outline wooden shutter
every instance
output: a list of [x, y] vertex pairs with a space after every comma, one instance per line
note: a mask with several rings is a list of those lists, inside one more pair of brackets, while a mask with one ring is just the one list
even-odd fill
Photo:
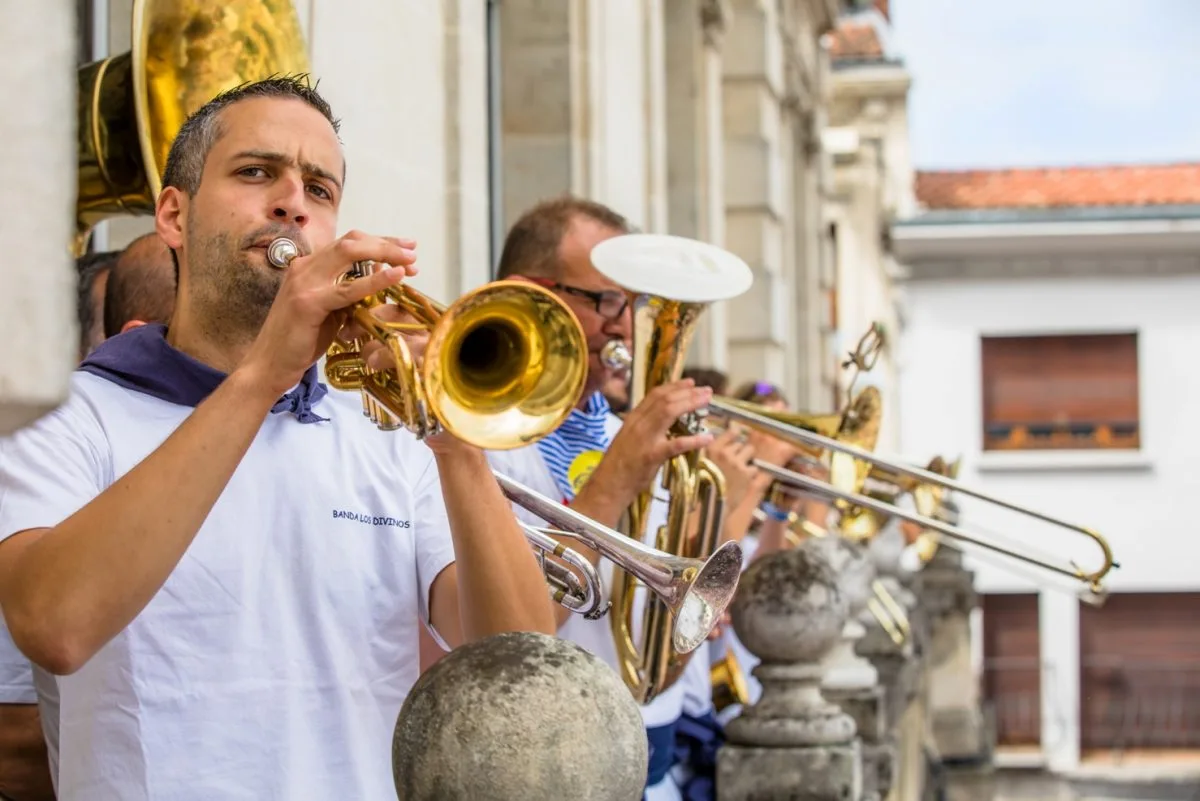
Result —
[[1139, 420], [1137, 334], [1104, 334], [1098, 335], [1020, 337], [985, 337], [982, 342], [984, 449], [1138, 448], [1139, 442]]
[[1200, 624], [1200, 592], [1183, 593], [1124, 593], [1111, 595], [1102, 608], [1080, 605], [1081, 745], [1084, 749], [1143, 749], [1200, 748]]
[[982, 596], [984, 656], [983, 692], [995, 715], [998, 745], [1039, 745], [1041, 729], [1039, 606], [1037, 594], [990, 594]]

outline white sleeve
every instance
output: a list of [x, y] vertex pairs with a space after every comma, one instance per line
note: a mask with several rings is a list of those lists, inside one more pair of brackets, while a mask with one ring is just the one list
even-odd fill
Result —
[[[487, 451], [486, 456], [492, 469], [519, 482], [534, 491], [556, 502], [562, 502], [562, 496], [535, 446], [503, 451]], [[512, 504], [516, 519], [528, 525], [538, 527], [549, 527], [548, 523], [519, 504]]]
[[436, 463], [431, 453], [428, 464], [414, 487], [414, 528], [416, 564], [421, 619], [441, 647], [449, 652], [450, 648], [433, 626], [430, 617], [430, 594], [432, 585], [439, 574], [455, 561], [454, 548], [441, 483]]
[[32, 424], [0, 440], [0, 541], [27, 529], [54, 527], [99, 495], [112, 482], [112, 461], [103, 429], [88, 403], [78, 395], [73, 395], [65, 404]]
[[0, 620], [0, 704], [35, 704], [37, 699], [30, 662], [15, 646], [2, 620]]

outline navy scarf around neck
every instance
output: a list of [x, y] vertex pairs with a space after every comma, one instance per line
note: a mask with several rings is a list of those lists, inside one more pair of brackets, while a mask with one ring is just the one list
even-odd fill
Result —
[[[195, 407], [221, 384], [227, 375], [174, 348], [166, 340], [166, 327], [161, 324], [148, 324], [130, 330], [104, 341], [84, 360], [79, 369], [110, 381], [122, 387], [176, 404]], [[300, 423], [314, 423], [328, 420], [312, 411], [327, 392], [325, 385], [319, 382], [315, 364], [306, 372], [298, 385], [279, 399], [271, 409], [273, 414], [292, 413]]]

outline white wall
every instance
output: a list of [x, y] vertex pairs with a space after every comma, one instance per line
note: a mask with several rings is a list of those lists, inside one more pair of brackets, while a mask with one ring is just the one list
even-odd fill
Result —
[[[904, 339], [901, 368], [903, 418], [901, 440], [905, 455], [925, 461], [932, 454], [965, 455], [959, 478], [995, 494], [1100, 530], [1109, 540], [1123, 566], [1110, 575], [1113, 590], [1183, 589], [1200, 586], [1194, 567], [1200, 554], [1200, 537], [1193, 534], [1192, 500], [1200, 495], [1200, 466], [1195, 447], [1200, 441], [1200, 420], [1192, 412], [1195, 397], [1200, 397], [1200, 373], [1194, 366], [1200, 347], [1200, 277], [969, 283], [913, 283], [908, 286], [909, 326]], [[988, 457], [1014, 457], [1008, 454], [981, 454], [980, 336], [984, 335], [1129, 331], [1138, 331], [1143, 452], [1115, 461], [1116, 452], [1082, 453], [1062, 469], [991, 470]], [[1078, 535], [1049, 533], [1039, 524], [1031, 524], [1021, 541], [1038, 543], [1094, 564], [1097, 550]], [[1012, 520], [1010, 513], [992, 513], [990, 508], [960, 498], [965, 522], [990, 529]], [[1013, 590], [1030, 586], [994, 569], [981, 568], [978, 587], [984, 591]], [[1053, 463], [1053, 453], [1033, 453], [1023, 461], [1031, 467]]]
[[[1199, 420], [1193, 411], [1200, 389], [1200, 373], [1195, 366], [1200, 347], [1200, 276], [972, 282], [914, 282], [907, 287], [909, 320], [900, 361], [901, 449], [906, 458], [924, 463], [931, 455], [964, 456], [959, 480], [989, 493], [1099, 531], [1108, 539], [1121, 566], [1105, 579], [1111, 591], [1179, 590], [1200, 588], [1200, 544], [1193, 507], [1200, 495]], [[1142, 452], [981, 453], [980, 337], [984, 335], [1134, 331], [1138, 332]], [[1050, 577], [1039, 571], [1037, 582], [998, 568], [995, 556], [987, 560], [969, 559], [980, 593], [1041, 589], [1040, 620], [1043, 703], [1043, 750], [1052, 768], [1069, 769], [1078, 763], [1079, 644], [1078, 605], [1070, 595], [1046, 589]], [[963, 525], [976, 531], [1000, 533], [1023, 550], [1045, 553], [1060, 563], [1073, 558], [1087, 568], [1099, 565], [1100, 550], [1083, 537], [960, 496]], [[1076, 590], [1079, 585], [1066, 580], [1057, 585]]]

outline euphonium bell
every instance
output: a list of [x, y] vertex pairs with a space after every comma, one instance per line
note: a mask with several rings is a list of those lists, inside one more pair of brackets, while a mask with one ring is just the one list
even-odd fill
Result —
[[248, 82], [276, 75], [308, 73], [308, 57], [299, 22], [290, 0], [134, 0], [130, 52], [81, 66], [78, 71], [78, 179], [75, 256], [85, 253], [92, 228], [109, 216], [153, 214], [169, 147], [188, 115], [220, 93]]

